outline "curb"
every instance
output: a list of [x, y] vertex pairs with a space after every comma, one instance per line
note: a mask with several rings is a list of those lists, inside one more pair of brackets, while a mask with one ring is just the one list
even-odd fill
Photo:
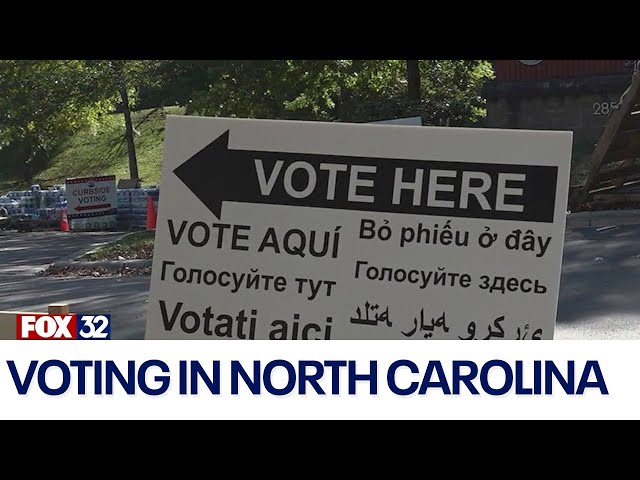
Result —
[[117, 242], [128, 236], [137, 232], [125, 232], [118, 236], [114, 236], [114, 239], [101, 243], [97, 246], [94, 246], [90, 249], [80, 249], [52, 263], [39, 266], [32, 269], [32, 275], [40, 275], [46, 271], [53, 272], [68, 268], [74, 271], [95, 267], [102, 267], [112, 271], [116, 271], [125, 267], [144, 268], [151, 266], [152, 259], [139, 259], [119, 261], [81, 261], [73, 260], [90, 253], [103, 246], [112, 243]]
[[[132, 232], [126, 232], [119, 236], [114, 236], [114, 238], [107, 241], [99, 244], [89, 249], [85, 248], [77, 250], [66, 256], [59, 259], [53, 263], [65, 262], [69, 262], [74, 261], [74, 259], [90, 253], [103, 246], [107, 245], [111, 243], [118, 242], [131, 233]], [[48, 268], [51, 264], [44, 267]]]
[[153, 260], [151, 259], [131, 259], [133, 260], [113, 261], [93, 261], [89, 262], [77, 261], [65, 261], [55, 262], [39, 270], [36, 275], [45, 271], [52, 273], [62, 270], [75, 271], [94, 268], [103, 268], [109, 271], [117, 271], [126, 268], [144, 268], [151, 267]]

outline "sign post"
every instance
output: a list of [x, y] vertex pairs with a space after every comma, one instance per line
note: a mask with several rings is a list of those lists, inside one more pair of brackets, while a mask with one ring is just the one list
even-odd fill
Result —
[[552, 339], [554, 334], [563, 246], [572, 137], [571, 132], [472, 129], [443, 127], [422, 127], [168, 116], [161, 189], [164, 200], [159, 207], [146, 333], [146, 339]]

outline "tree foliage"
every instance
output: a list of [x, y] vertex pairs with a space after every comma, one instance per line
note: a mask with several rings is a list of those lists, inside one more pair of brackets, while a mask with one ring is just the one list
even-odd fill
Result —
[[209, 67], [209, 81], [205, 88], [194, 92], [189, 108], [190, 113], [214, 116], [219, 116], [361, 122], [410, 116], [422, 116], [425, 124], [470, 125], [484, 117], [484, 102], [480, 95], [481, 86], [492, 74], [490, 63], [479, 60], [423, 60], [419, 62], [421, 99], [408, 96], [407, 73], [407, 62], [402, 60], [262, 60], [257, 61], [229, 61], [212, 63]]
[[351, 122], [364, 122], [420, 115], [425, 125], [467, 126], [477, 124], [484, 116], [484, 102], [480, 94], [483, 83], [492, 76], [490, 63], [479, 60], [130, 60], [0, 60], [0, 147], [24, 161], [26, 179], [31, 170], [38, 170], [50, 157], [55, 147], [80, 128], [96, 124], [97, 117], [108, 112], [123, 113], [123, 138], [127, 143], [131, 176], [137, 176], [134, 130], [129, 111], [140, 106], [147, 108], [175, 104], [185, 105], [189, 114], [213, 116]]
[[81, 60], [1, 60], [0, 65], [0, 135], [0, 147], [6, 148], [10, 146], [23, 157], [25, 169], [25, 178], [29, 176], [58, 144], [79, 129], [95, 123], [98, 116], [109, 109], [109, 103], [94, 94], [90, 73]]
[[124, 121], [124, 136], [127, 146], [129, 164], [130, 178], [135, 179], [139, 178], [133, 126], [131, 116], [131, 111], [134, 106], [140, 88], [158, 86], [159, 82], [157, 72], [159, 61], [147, 60], [118, 60], [85, 60], [84, 64], [91, 72], [94, 81], [95, 91], [102, 100], [114, 105], [118, 105], [118, 109], [122, 112]]
[[[1, 60], [0, 65], [0, 116], [0, 145], [23, 160], [25, 181], [30, 181], [34, 171], [38, 170], [50, 157], [54, 149], [73, 133], [88, 126], [96, 127], [99, 116], [113, 111], [124, 103], [123, 98], [133, 106], [139, 86], [158, 86], [153, 73], [159, 61], [107, 60]], [[129, 150], [135, 160], [133, 140], [129, 139]], [[126, 131], [132, 137], [130, 126], [125, 119]]]

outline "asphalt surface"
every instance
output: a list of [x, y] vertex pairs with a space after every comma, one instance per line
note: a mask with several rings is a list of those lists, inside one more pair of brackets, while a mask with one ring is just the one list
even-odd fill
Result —
[[619, 225], [613, 224], [608, 226], [567, 229], [565, 236], [565, 243], [557, 321], [556, 338], [563, 339], [640, 339], [640, 225]]
[[[618, 211], [573, 214], [568, 216], [559, 300], [556, 334], [556, 339], [640, 339], [640, 211]], [[72, 278], [38, 277], [33, 273], [55, 261], [71, 258], [117, 237], [119, 233], [83, 233], [43, 232], [21, 233], [0, 231], [0, 310], [45, 311], [49, 303], [68, 302], [76, 313], [112, 313], [112, 339], [142, 339], [144, 335], [147, 301], [151, 277], [93, 277]]]
[[52, 303], [69, 303], [75, 313], [110, 313], [112, 317], [112, 339], [142, 339], [144, 335], [147, 300], [150, 284], [150, 277], [113, 277], [93, 278], [39, 277], [34, 274], [54, 261], [69, 260], [80, 254], [93, 249], [122, 235], [122, 233], [102, 232], [44, 232], [18, 233], [14, 231], [0, 231], [0, 310], [43, 311]]
[[[70, 233], [51, 231], [30, 232], [0, 231], [0, 276], [7, 275], [31, 275], [34, 269], [46, 264], [63, 259], [70, 259], [82, 252], [90, 250], [106, 243], [123, 234], [119, 232], [78, 232]], [[0, 296], [0, 306], [3, 300]]]

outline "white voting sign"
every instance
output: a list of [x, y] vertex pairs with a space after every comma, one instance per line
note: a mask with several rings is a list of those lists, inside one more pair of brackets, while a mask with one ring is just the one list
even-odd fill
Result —
[[70, 178], [66, 180], [67, 215], [69, 219], [82, 218], [88, 218], [115, 214], [117, 207], [117, 191], [115, 178], [114, 174], [113, 175], [99, 176]]
[[552, 339], [554, 335], [563, 246], [572, 134], [564, 132], [404, 126], [169, 116], [167, 120], [161, 191], [145, 339]]

